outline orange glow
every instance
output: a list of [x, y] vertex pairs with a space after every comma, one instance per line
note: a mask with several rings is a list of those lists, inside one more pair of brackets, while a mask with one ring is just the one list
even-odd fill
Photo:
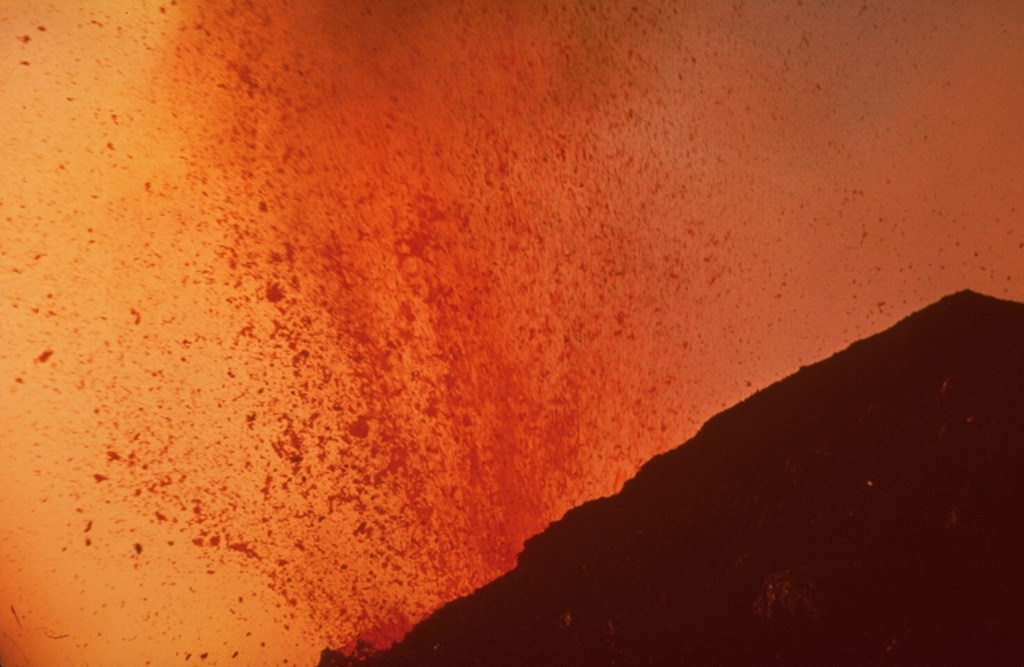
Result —
[[809, 7], [796, 3], [307, 2], [84, 2], [56, 7], [16, 0], [0, 16], [0, 512], [0, 661], [5, 665], [315, 664], [320, 648], [389, 643], [441, 603], [474, 589], [512, 566], [522, 541], [575, 504], [616, 491], [644, 460], [687, 439], [706, 418], [759, 388], [959, 288], [1024, 301], [1024, 46], [1020, 3]]

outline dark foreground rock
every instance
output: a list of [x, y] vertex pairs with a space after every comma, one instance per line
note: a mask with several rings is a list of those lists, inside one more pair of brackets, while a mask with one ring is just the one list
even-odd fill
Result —
[[320, 665], [594, 665], [907, 664], [1024, 664], [1024, 306], [963, 291], [946, 298], [894, 326], [768, 388], [710, 420], [689, 443], [650, 461], [616, 496], [584, 504], [527, 542], [516, 569], [467, 597], [452, 602], [414, 628], [404, 641], [362, 663], [325, 651]]

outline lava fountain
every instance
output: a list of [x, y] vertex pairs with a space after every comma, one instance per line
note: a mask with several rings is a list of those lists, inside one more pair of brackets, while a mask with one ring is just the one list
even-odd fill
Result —
[[3, 20], [3, 139], [0, 165], [3, 505], [0, 644], [4, 664], [150, 664], [314, 661], [322, 646], [388, 645], [428, 612], [511, 568], [524, 539], [587, 498], [614, 493], [643, 461], [687, 439], [703, 420], [739, 398], [957, 288], [1021, 299], [1024, 87], [1020, 8], [829, 7], [814, 13], [798, 4], [469, 2], [268, 2], [83, 3], [43, 9], [20, 1]]

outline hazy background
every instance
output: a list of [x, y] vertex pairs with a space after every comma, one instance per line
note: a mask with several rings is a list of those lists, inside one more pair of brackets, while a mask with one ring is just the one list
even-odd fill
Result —
[[7, 0], [0, 10], [0, 653], [4, 665], [314, 664], [321, 647], [390, 641], [443, 601], [464, 594], [513, 566], [522, 541], [575, 504], [616, 491], [644, 460], [682, 442], [721, 408], [963, 287], [1024, 301], [1024, 7], [1020, 3], [592, 2], [84, 2], [51, 4]]

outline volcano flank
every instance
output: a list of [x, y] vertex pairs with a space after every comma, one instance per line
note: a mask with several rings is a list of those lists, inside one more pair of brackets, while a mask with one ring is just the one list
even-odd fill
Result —
[[860, 663], [987, 662], [1024, 656], [1024, 542], [1018, 538], [1024, 510], [1024, 306], [965, 291], [950, 296], [822, 362], [807, 367], [712, 418], [690, 442], [652, 460], [616, 495], [583, 504], [528, 541], [515, 569], [467, 597], [452, 602], [415, 627], [403, 641], [385, 652], [350, 659], [325, 649], [319, 665], [632, 665], [856, 662]]

